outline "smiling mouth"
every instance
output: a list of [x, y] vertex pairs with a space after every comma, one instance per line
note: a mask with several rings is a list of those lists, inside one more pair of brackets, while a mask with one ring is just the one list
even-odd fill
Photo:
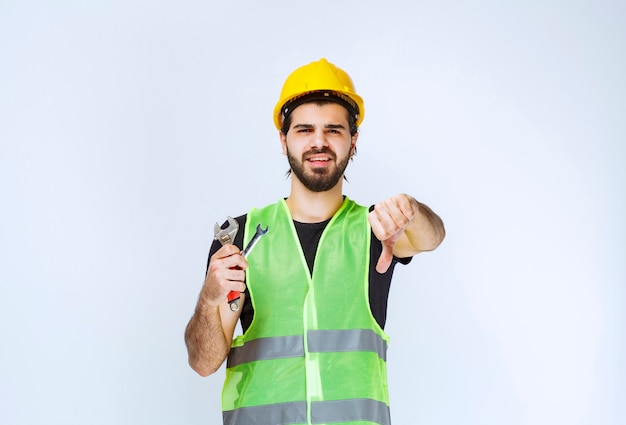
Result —
[[324, 167], [331, 163], [335, 158], [334, 153], [327, 147], [322, 147], [318, 149], [312, 149], [308, 151], [303, 154], [303, 159], [313, 167]]
[[309, 162], [316, 163], [325, 163], [330, 161], [331, 159], [328, 157], [312, 157], [305, 159]]

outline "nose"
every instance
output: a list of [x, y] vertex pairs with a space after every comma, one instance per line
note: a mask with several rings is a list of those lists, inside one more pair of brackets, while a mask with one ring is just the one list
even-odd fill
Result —
[[328, 142], [326, 138], [326, 135], [323, 129], [319, 128], [317, 128], [313, 131], [311, 139], [310, 140], [310, 146], [313, 148], [317, 148], [326, 147], [328, 146]]

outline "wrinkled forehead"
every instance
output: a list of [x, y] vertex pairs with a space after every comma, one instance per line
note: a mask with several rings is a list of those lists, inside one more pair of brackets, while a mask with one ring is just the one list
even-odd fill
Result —
[[291, 126], [297, 123], [303, 124], [326, 123], [339, 124], [349, 126], [349, 120], [350, 112], [341, 104], [328, 100], [312, 100], [301, 104], [290, 111]]

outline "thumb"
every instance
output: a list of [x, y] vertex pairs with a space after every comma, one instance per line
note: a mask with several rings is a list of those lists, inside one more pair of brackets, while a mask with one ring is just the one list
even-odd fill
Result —
[[393, 256], [392, 246], [387, 244], [383, 243], [383, 249], [376, 266], [376, 271], [381, 274], [384, 274], [389, 268], [391, 264]]

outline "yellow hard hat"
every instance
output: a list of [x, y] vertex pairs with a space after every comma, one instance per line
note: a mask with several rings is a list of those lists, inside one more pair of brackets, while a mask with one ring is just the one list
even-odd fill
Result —
[[273, 117], [276, 128], [280, 131], [285, 117], [289, 115], [295, 108], [305, 102], [312, 100], [326, 99], [341, 104], [354, 116], [357, 128], [364, 119], [364, 101], [356, 92], [352, 80], [346, 72], [322, 58], [318, 61], [302, 66], [291, 73], [284, 83], [279, 100], [274, 109]]

